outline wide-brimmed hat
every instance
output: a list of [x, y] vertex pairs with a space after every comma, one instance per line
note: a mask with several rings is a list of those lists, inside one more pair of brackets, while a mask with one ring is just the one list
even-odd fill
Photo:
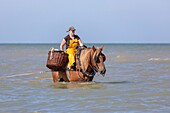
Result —
[[70, 27], [69, 28], [67, 32], [71, 31], [75, 31], [76, 29], [72, 26]]

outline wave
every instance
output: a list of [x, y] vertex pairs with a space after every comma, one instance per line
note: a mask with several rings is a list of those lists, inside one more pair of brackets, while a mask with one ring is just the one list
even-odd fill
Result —
[[141, 57], [136, 56], [138, 57], [136, 57], [132, 56], [134, 57], [129, 56], [131, 57], [127, 56], [117, 56], [113, 58], [107, 58], [107, 60], [110, 60], [116, 62], [121, 62], [121, 63], [125, 62], [123, 63], [128, 62], [149, 62], [147, 61], [152, 62], [170, 62], [170, 57], [165, 58], [161, 57], [150, 57], [152, 58], [144, 57], [139, 56]]
[[149, 59], [147, 60], [149, 61], [170, 61], [170, 58], [151, 58]]

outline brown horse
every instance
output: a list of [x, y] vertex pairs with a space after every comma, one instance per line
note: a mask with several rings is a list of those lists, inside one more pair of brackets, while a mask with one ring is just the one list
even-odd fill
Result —
[[96, 73], [100, 74], [104, 76], [106, 71], [105, 64], [104, 66], [104, 61], [106, 60], [105, 56], [102, 52], [103, 48], [103, 46], [99, 48], [97, 48], [93, 46], [92, 48], [85, 48], [81, 50], [81, 53], [79, 57], [80, 58], [76, 57], [76, 70], [68, 70], [61, 72], [56, 71], [52, 71], [52, 73], [53, 81], [56, 82], [64, 81], [67, 82], [87, 82], [92, 81]]

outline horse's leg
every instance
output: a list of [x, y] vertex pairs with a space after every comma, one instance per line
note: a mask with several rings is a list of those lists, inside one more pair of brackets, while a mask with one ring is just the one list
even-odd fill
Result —
[[67, 76], [66, 71], [62, 72], [59, 72], [65, 82], [70, 82]]
[[66, 74], [66, 71], [62, 72], [54, 71], [52, 71], [53, 82], [61, 82], [63, 78], [63, 81], [68, 82], [69, 82], [69, 80]]
[[59, 72], [53, 71], [52, 72], [53, 82], [59, 82], [60, 80]]

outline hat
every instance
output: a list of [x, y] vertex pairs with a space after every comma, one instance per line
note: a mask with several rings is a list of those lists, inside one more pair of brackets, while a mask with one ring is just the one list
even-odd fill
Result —
[[76, 29], [72, 26], [70, 27], [69, 28], [67, 32], [71, 31], [75, 31]]

